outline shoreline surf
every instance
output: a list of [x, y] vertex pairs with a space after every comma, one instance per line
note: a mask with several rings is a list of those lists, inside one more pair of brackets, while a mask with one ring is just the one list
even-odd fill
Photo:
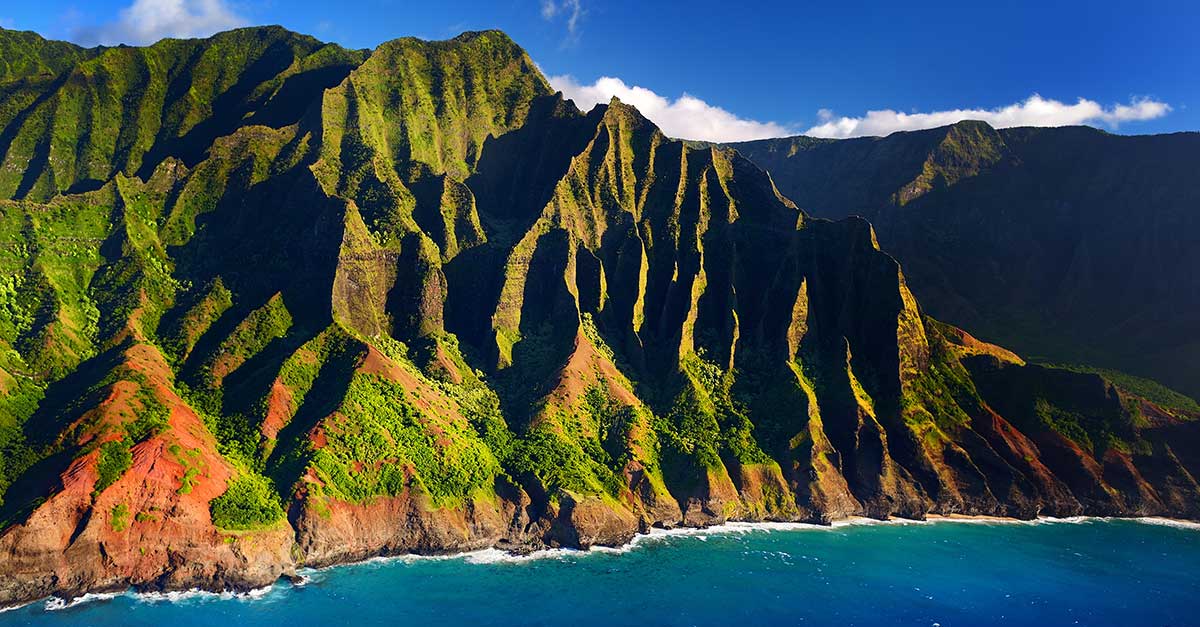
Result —
[[246, 590], [229, 590], [217, 591], [194, 588], [183, 590], [141, 591], [131, 588], [121, 591], [88, 592], [75, 597], [65, 598], [52, 595], [17, 605], [0, 607], [0, 615], [42, 603], [45, 612], [56, 612], [123, 597], [150, 604], [196, 601], [260, 601], [268, 598], [272, 592], [283, 592], [323, 580], [325, 574], [338, 570], [365, 566], [443, 560], [460, 560], [465, 563], [479, 565], [528, 563], [533, 561], [604, 554], [623, 554], [635, 550], [641, 545], [674, 537], [696, 537], [704, 541], [710, 536], [797, 531], [830, 531], [856, 527], [955, 524], [1017, 525], [1029, 526], [1067, 524], [1108, 523], [1121, 521], [1200, 532], [1200, 522], [1164, 517], [1106, 517], [1102, 516], [1042, 517], [1029, 520], [981, 515], [931, 515], [924, 520], [897, 518], [882, 520], [863, 517], [852, 517], [833, 521], [829, 524], [770, 521], [733, 521], [705, 527], [652, 528], [649, 532], [636, 534], [631, 540], [619, 546], [593, 546], [586, 549], [566, 548], [546, 548], [523, 553], [517, 553], [493, 547], [471, 551], [442, 554], [421, 554], [411, 553], [373, 557], [312, 568], [304, 567], [297, 570], [297, 580], [289, 582], [281, 579], [267, 586]]

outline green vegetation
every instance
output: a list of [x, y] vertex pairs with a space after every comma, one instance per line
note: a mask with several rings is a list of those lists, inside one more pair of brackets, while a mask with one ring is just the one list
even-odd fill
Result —
[[[278, 525], [291, 499], [307, 499], [297, 511], [329, 517], [333, 499], [354, 505], [406, 494], [421, 506], [466, 509], [520, 488], [534, 500], [530, 513], [567, 494], [588, 496], [644, 520], [680, 505], [719, 516], [791, 516], [796, 505], [879, 511], [936, 504], [951, 509], [998, 497], [1050, 504], [1038, 481], [978, 479], [1028, 454], [1008, 424], [1036, 438], [1059, 432], [1097, 455], [1113, 449], [1153, 456], [1170, 417], [1143, 415], [1143, 396], [1186, 418], [1200, 413], [1197, 402], [1146, 380], [1091, 369], [1122, 390], [1119, 394], [1093, 377], [987, 361], [994, 353], [948, 347], [942, 324], [921, 318], [887, 245], [866, 222], [812, 220], [776, 191], [772, 178], [726, 147], [672, 141], [632, 107], [617, 102], [588, 115], [557, 97], [526, 54], [501, 32], [468, 33], [447, 42], [392, 41], [372, 51], [350, 51], [276, 28], [256, 28], [139, 48], [82, 49], [0, 29], [0, 390], [0, 500], [0, 518], [14, 520], [52, 492], [36, 483], [86, 455], [96, 458], [95, 500], [130, 471], [135, 447], [162, 434], [167, 466], [179, 473], [176, 491], [154, 494], [193, 504], [215, 479], [233, 473], [224, 493], [209, 503], [214, 525], [234, 532]], [[1009, 163], [1011, 133], [965, 123], [914, 144], [900, 175], [854, 187], [863, 197], [918, 214], [948, 190], [980, 184]], [[852, 169], [877, 159], [874, 139], [843, 144], [802, 138], [770, 142], [783, 161], [843, 150]], [[170, 516], [170, 507], [133, 513], [121, 504], [106, 513], [114, 530]], [[803, 190], [819, 195], [841, 181], [822, 175]]]
[[664, 448], [668, 451], [694, 458], [699, 465], [705, 468], [718, 468], [721, 464], [719, 452], [720, 448], [720, 427], [713, 412], [702, 405], [702, 399], [693, 388], [687, 387], [678, 396], [665, 420], [656, 421], [656, 429], [660, 432]]
[[360, 374], [351, 379], [339, 410], [343, 417], [330, 423], [326, 431], [326, 444], [312, 452], [312, 465], [328, 494], [349, 502], [362, 502], [377, 496], [402, 494], [411, 485], [428, 494], [437, 505], [454, 505], [478, 491], [489, 489], [501, 469], [496, 458], [469, 425], [452, 419], [437, 419], [416, 409], [408, 399], [410, 393], [402, 386], [377, 376]]
[[222, 341], [190, 380], [191, 385], [183, 381], [176, 383], [180, 393], [201, 416], [210, 430], [217, 436], [219, 452], [243, 466], [261, 468], [261, 435], [251, 413], [256, 408], [260, 413], [265, 409], [261, 402], [255, 407], [240, 411], [230, 409], [226, 406], [223, 379], [227, 373], [235, 371], [248, 361], [262, 354], [271, 343], [287, 336], [293, 326], [293, 319], [280, 294], [275, 294], [262, 306], [248, 313]]
[[579, 444], [548, 428], [535, 428], [519, 440], [508, 463], [511, 473], [518, 477], [533, 476], [552, 494], [560, 490], [583, 494], [612, 494], [619, 490], [619, 484], [610, 469], [589, 456]]
[[[311, 98], [315, 95], [285, 88], [290, 79], [307, 72], [311, 76], [359, 62], [362, 56], [273, 26], [224, 32], [206, 40], [166, 40], [144, 48], [118, 47], [86, 51], [59, 44], [51, 50], [47, 42], [21, 41], [22, 33], [0, 32], [0, 47], [9, 61], [9, 46], [31, 51], [6, 73], [17, 76], [37, 69], [69, 73], [70, 81], [39, 80], [11, 86], [10, 98], [36, 104], [22, 116], [0, 115], [0, 125], [12, 125], [13, 139], [0, 175], [0, 196], [44, 199], [90, 181], [106, 181], [116, 172], [140, 172], [147, 177], [157, 162], [169, 154], [194, 162], [213, 140], [232, 131], [245, 120], [283, 125], [297, 120], [305, 104], [286, 101], [291, 98]], [[188, 89], [174, 88], [183, 83]]]
[[93, 492], [94, 496], [98, 495], [118, 480], [130, 468], [132, 461], [130, 440], [126, 437], [116, 440], [110, 441], [100, 446], [97, 464], [97, 471], [98, 477]]
[[1036, 399], [1035, 410], [1037, 415], [1049, 428], [1074, 441], [1090, 451], [1095, 451], [1095, 446], [1089, 432], [1083, 425], [1087, 423], [1087, 419], [1083, 414], [1067, 410], [1056, 406], [1044, 399]]
[[181, 477], [181, 484], [177, 490], [178, 494], [185, 495], [191, 493], [196, 479], [204, 471], [201, 451], [195, 448], [184, 450], [179, 444], [172, 444], [168, 447], [168, 451], [172, 456], [184, 469], [184, 473]]
[[44, 388], [23, 371], [23, 363], [17, 351], [5, 350], [0, 343], [0, 507], [4, 502], [4, 496], [10, 484], [37, 460], [37, 456], [27, 443], [22, 427], [25, 420], [35, 412], [44, 395]]
[[[383, 44], [350, 75], [346, 83], [324, 93], [322, 104], [323, 129], [322, 154], [316, 173], [326, 191], [356, 200], [368, 227], [384, 245], [392, 246], [398, 235], [413, 228], [411, 213], [417, 200], [410, 189], [423, 174], [446, 175], [460, 181], [468, 177], [488, 136], [498, 136], [524, 122], [533, 98], [553, 93], [543, 77], [535, 71], [530, 58], [502, 32], [467, 33], [449, 42], [426, 42], [407, 37]], [[369, 130], [387, 128], [386, 134]]]
[[179, 315], [177, 320], [164, 321], [167, 328], [162, 331], [164, 337], [162, 341], [168, 355], [177, 361], [189, 355], [202, 334], [208, 330], [224, 313], [232, 307], [232, 294], [218, 276], [199, 299]]
[[685, 356], [681, 363], [686, 376], [684, 388], [677, 396], [665, 423], [659, 423], [666, 433], [663, 442], [674, 450], [695, 456], [696, 461], [707, 469], [721, 467], [721, 454], [726, 451], [742, 464], [759, 464], [773, 461], [759, 445], [753, 434], [753, 427], [744, 405], [733, 397], [731, 390], [738, 375], [736, 371], [723, 369], [706, 358], [701, 350], [699, 355]]
[[[933, 331], [930, 335], [930, 356], [928, 368], [909, 381], [903, 388], [901, 403], [904, 418], [915, 431], [928, 430], [929, 436], [941, 441], [951, 439], [951, 435], [970, 424], [970, 417], [964, 408], [978, 408], [982, 403], [968, 372], [950, 351], [945, 341]], [[931, 430], [925, 425], [933, 425]]]
[[1131, 453], [1135, 451], [1147, 452], [1148, 443], [1133, 439], [1129, 435], [1133, 430], [1132, 422], [1140, 417], [1140, 413], [1135, 415], [1123, 412], [1118, 416], [1098, 416], [1094, 414], [1071, 410], [1040, 398], [1035, 401], [1035, 414], [1049, 428], [1078, 444], [1090, 453], [1098, 457], [1102, 456], [1106, 450], [1113, 448], [1125, 453]]
[[585, 438], [585, 448], [592, 457], [610, 468], [615, 472], [619, 472], [633, 456], [626, 444], [630, 439], [637, 417], [635, 407], [620, 404], [610, 397], [606, 388], [601, 384], [589, 386], [584, 395], [582, 408], [591, 419], [597, 434], [597, 438]]
[[[350, 336], [335, 325], [328, 328], [301, 347], [285, 361], [279, 371], [278, 378], [291, 394], [291, 403], [290, 412], [293, 413], [302, 406], [308, 394], [312, 389], [323, 367], [336, 357], [343, 357], [362, 350], [362, 346], [352, 340]], [[265, 415], [266, 411], [266, 398], [260, 402], [259, 413]]]
[[158, 397], [149, 384], [147, 379], [139, 373], [130, 370], [131, 377], [139, 384], [135, 397], [138, 406], [135, 411], [135, 419], [123, 426], [127, 435], [135, 442], [139, 442], [160, 432], [168, 427], [170, 410]]
[[130, 511], [127, 505], [123, 503], [119, 503], [112, 508], [110, 512], [109, 523], [113, 531], [118, 532], [123, 532], [128, 528], [129, 524]]
[[274, 489], [265, 477], [249, 473], [243, 473], [230, 480], [224, 493], [210, 503], [213, 524], [220, 528], [230, 530], [251, 530], [271, 525], [283, 519], [284, 513]]
[[181, 484], [177, 491], [180, 495], [190, 494], [193, 488], [195, 479], [199, 472], [198, 468], [187, 468], [184, 474], [181, 478]]
[[1110, 369], [1074, 364], [1044, 363], [1048, 367], [1084, 373], [1098, 374], [1111, 382], [1118, 387], [1132, 394], [1139, 396], [1157, 404], [1165, 409], [1172, 409], [1193, 414], [1200, 414], [1200, 403], [1190, 397], [1175, 391], [1155, 381]]
[[437, 387], [456, 403], [472, 429], [498, 460], [508, 460], [514, 445], [514, 436], [504, 417], [497, 393], [477, 379], [462, 385], [442, 383]]
[[71, 43], [47, 40], [32, 31], [5, 30], [0, 38], [0, 85], [23, 79], [47, 80], [97, 53], [97, 49], [85, 49]]
[[93, 388], [93, 394], [123, 382], [133, 382], [136, 386], [133, 409], [134, 419], [117, 425], [122, 435], [119, 439], [111, 440], [100, 445], [97, 466], [98, 477], [92, 495], [98, 495], [124, 475], [132, 463], [131, 447], [168, 427], [169, 410], [156, 395], [147, 377], [138, 371], [123, 367], [113, 371]]
[[261, 307], [251, 312], [219, 346], [217, 353], [221, 358], [239, 362], [260, 353], [272, 340], [285, 336], [293, 323], [293, 319], [281, 295], [276, 294]]

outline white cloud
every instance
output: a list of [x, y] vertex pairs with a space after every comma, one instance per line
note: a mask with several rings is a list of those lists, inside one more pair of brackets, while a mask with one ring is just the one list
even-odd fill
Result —
[[567, 40], [563, 43], [574, 43], [578, 40], [581, 18], [585, 12], [582, 6], [582, 0], [541, 0], [541, 14], [544, 20], [553, 21], [560, 16], [564, 16], [567, 30]]
[[590, 85], [579, 84], [571, 75], [549, 76], [550, 84], [586, 111], [598, 104], [607, 104], [614, 95], [623, 102], [634, 106], [644, 115], [659, 126], [666, 135], [677, 138], [723, 142], [741, 141], [794, 134], [794, 130], [773, 122], [762, 122], [741, 118], [728, 111], [685, 93], [674, 100], [661, 96], [649, 89], [638, 86], [630, 86], [620, 79], [612, 77], [602, 77]]
[[906, 113], [890, 110], [868, 111], [864, 117], [837, 117], [826, 108], [818, 112], [819, 124], [807, 130], [804, 134], [818, 137], [841, 138], [863, 136], [883, 136], [892, 132], [925, 129], [948, 125], [963, 120], [982, 120], [997, 128], [1020, 126], [1057, 126], [1091, 124], [1103, 124], [1116, 129], [1123, 122], [1148, 120], [1162, 117], [1172, 110], [1168, 104], [1146, 98], [1135, 98], [1128, 104], [1119, 104], [1106, 108], [1094, 101], [1081, 98], [1074, 104], [1067, 104], [1035, 94], [1024, 101], [995, 109], [962, 109], [924, 113]]
[[216, 32], [245, 25], [247, 21], [231, 9], [224, 0], [134, 0], [132, 4], [120, 11], [117, 19], [98, 25], [76, 29], [75, 39], [81, 43], [111, 45], [121, 43], [140, 45], [149, 44], [166, 37], [184, 38], [208, 36]]

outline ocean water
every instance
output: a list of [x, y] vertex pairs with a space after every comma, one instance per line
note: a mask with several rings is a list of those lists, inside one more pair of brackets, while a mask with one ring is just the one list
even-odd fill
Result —
[[843, 524], [830, 528], [790, 525], [730, 525], [718, 529], [646, 536], [625, 549], [582, 552], [552, 551], [519, 560], [491, 550], [450, 558], [391, 558], [309, 572], [304, 586], [279, 585], [240, 597], [194, 593], [94, 596], [71, 604], [55, 599], [0, 613], [0, 625], [190, 626], [417, 625], [540, 625], [566, 627], [629, 625], [883, 625], [952, 626], [1023, 625], [1164, 626], [1200, 625], [1200, 526], [1130, 521], [1078, 520], [1034, 523], [949, 522], [894, 524]]

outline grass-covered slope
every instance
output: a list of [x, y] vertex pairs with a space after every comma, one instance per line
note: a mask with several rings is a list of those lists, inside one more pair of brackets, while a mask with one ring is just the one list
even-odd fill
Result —
[[41, 80], [51, 79], [76, 64], [99, 53], [100, 49], [85, 49], [68, 42], [47, 40], [32, 31], [16, 31], [8, 29], [0, 29], [0, 83], [10, 88], [25, 81], [35, 82]]
[[1200, 284], [1193, 270], [1200, 262], [1193, 235], [1199, 228], [1200, 185], [1193, 174], [1200, 165], [1200, 135], [1190, 133], [1150, 136], [1121, 136], [1086, 127], [992, 129], [982, 122], [965, 122], [938, 129], [838, 141], [798, 137], [735, 144], [741, 153], [770, 171], [783, 192], [809, 212], [832, 219], [856, 214], [872, 220], [884, 248], [902, 262], [916, 294], [931, 314], [1041, 360], [1122, 371], [1157, 380], [1193, 397], [1200, 396], [1200, 327]]
[[[274, 27], [233, 30], [205, 40], [165, 40], [145, 48], [118, 47], [78, 51], [44, 50], [50, 44], [14, 31], [0, 31], [0, 49], [25, 51], [12, 57], [9, 79], [0, 84], [0, 151], [3, 155], [0, 178], [0, 198], [44, 200], [60, 193], [95, 189], [119, 173], [146, 178], [166, 156], [178, 157], [189, 166], [199, 161], [214, 140], [248, 123], [278, 127], [293, 123], [319, 98], [323, 89], [337, 84], [365, 55]], [[72, 55], [79, 57], [76, 63], [64, 63]], [[29, 65], [39, 63], [38, 75]]]
[[[585, 113], [550, 90], [524, 51], [500, 32], [469, 33], [444, 43], [399, 39], [368, 53], [346, 51], [270, 27], [137, 48], [80, 51], [27, 111], [4, 122], [11, 159], [30, 144], [70, 150], [76, 161], [30, 160], [23, 189], [0, 207], [0, 570], [0, 601], [129, 585], [214, 588], [260, 585], [298, 567], [399, 552], [622, 542], [648, 526], [703, 525], [730, 519], [827, 521], [849, 515], [925, 517], [926, 513], [1199, 515], [1194, 411], [1151, 388], [1075, 371], [1026, 365], [1018, 356], [925, 316], [896, 260], [882, 252], [867, 221], [813, 219], [779, 192], [768, 174], [731, 149], [671, 141], [635, 109], [617, 101]], [[117, 58], [136, 64], [187, 51], [166, 73], [165, 99], [84, 100], [91, 111], [121, 104], [115, 134], [130, 139], [125, 152], [92, 131], [57, 144], [52, 125], [80, 126], [66, 103], [110, 80]], [[1001, 158], [982, 153], [978, 160], [935, 163], [907, 196], [911, 206], [952, 171], [966, 177]]]

